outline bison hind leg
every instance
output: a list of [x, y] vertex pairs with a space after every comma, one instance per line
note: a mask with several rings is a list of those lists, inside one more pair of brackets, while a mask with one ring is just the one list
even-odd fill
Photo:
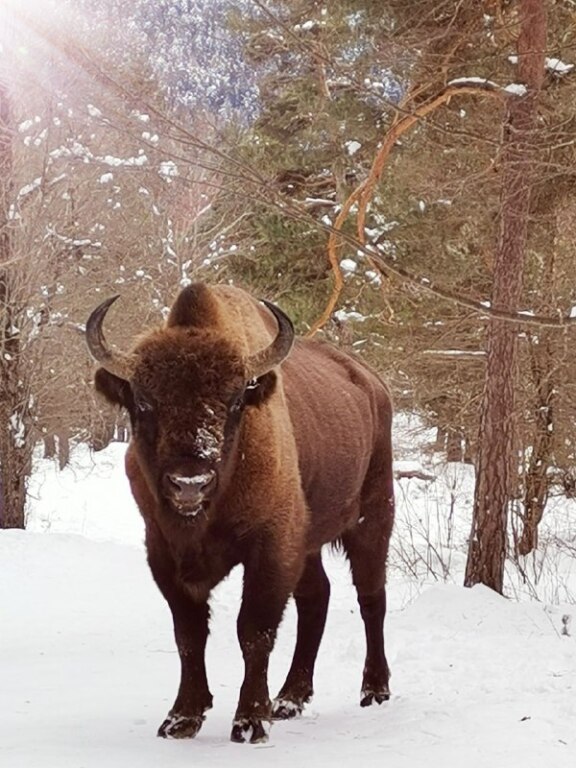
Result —
[[387, 683], [383, 683], [378, 690], [362, 689], [361, 696], [360, 707], [368, 707], [375, 703], [379, 705], [390, 699], [390, 691]]
[[285, 696], [280, 695], [273, 701], [272, 716], [273, 720], [289, 720], [302, 714], [305, 705], [311, 700], [313, 693], [311, 685], [307, 692], [300, 695], [296, 695], [292, 692]]
[[313, 676], [316, 659], [325, 625], [330, 593], [330, 585], [323, 567], [320, 552], [307, 556], [304, 569], [294, 593], [298, 617], [296, 646], [291, 666], [285, 682], [273, 704], [273, 719], [278, 720], [290, 719], [301, 714], [306, 703], [311, 700], [313, 693]]
[[343, 545], [350, 563], [353, 582], [356, 588], [359, 607], [365, 630], [366, 646], [366, 655], [361, 690], [361, 706], [366, 707], [375, 703], [381, 704], [390, 698], [389, 681], [390, 674], [384, 648], [384, 623], [386, 612], [386, 597], [385, 584], [387, 555], [393, 516], [393, 499], [391, 493], [386, 493], [387, 487], [381, 495], [384, 499], [384, 504], [375, 498], [374, 488], [364, 498], [358, 525], [343, 535]]

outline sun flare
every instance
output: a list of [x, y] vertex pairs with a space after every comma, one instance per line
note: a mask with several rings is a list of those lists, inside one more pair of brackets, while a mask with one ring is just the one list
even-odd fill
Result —
[[71, 0], [0, 0], [0, 76], [6, 83], [24, 83], [31, 80], [42, 79], [42, 73], [47, 71], [46, 65], [55, 60], [65, 58], [68, 50], [82, 34], [81, 30], [86, 26], [82, 13]]
[[29, 0], [25, 3], [20, 0], [0, 0], [0, 44], [4, 53], [9, 52], [23, 54], [33, 54], [36, 48], [47, 33], [52, 34], [57, 31], [59, 35], [65, 35], [67, 30], [71, 29], [71, 23], [75, 14], [70, 2], [66, 0]]

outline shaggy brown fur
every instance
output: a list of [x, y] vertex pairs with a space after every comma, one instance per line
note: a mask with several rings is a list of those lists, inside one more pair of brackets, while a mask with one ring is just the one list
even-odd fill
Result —
[[[300, 712], [312, 695], [314, 666], [326, 618], [330, 587], [319, 556], [322, 545], [340, 541], [349, 559], [366, 633], [367, 651], [362, 684], [362, 706], [387, 700], [389, 674], [383, 639], [386, 558], [393, 522], [393, 497], [390, 396], [380, 379], [365, 364], [327, 345], [300, 339], [282, 364], [246, 386], [245, 359], [270, 344], [278, 330], [276, 320], [268, 309], [237, 287], [194, 285], [182, 290], [164, 328], [144, 336], [134, 348], [135, 367], [128, 381], [100, 368], [96, 375], [96, 388], [110, 400], [129, 409], [134, 434], [126, 456], [126, 472], [145, 523], [148, 560], [154, 577], [171, 609], [181, 665], [181, 684], [174, 704], [158, 734], [167, 737], [191, 737], [197, 733], [212, 702], [206, 676], [204, 656], [208, 631], [210, 591], [240, 562], [244, 567], [244, 586], [237, 631], [245, 662], [245, 676], [232, 729], [232, 740], [257, 742], [266, 738], [265, 724], [270, 718], [283, 719]], [[289, 595], [294, 594], [298, 612], [297, 644], [289, 674], [273, 706], [270, 702], [267, 681], [268, 658]]]

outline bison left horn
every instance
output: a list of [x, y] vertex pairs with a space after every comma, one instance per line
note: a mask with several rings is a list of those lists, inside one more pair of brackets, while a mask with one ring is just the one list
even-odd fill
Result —
[[114, 351], [110, 349], [105, 339], [102, 328], [103, 321], [110, 307], [120, 297], [116, 295], [102, 302], [90, 315], [86, 324], [86, 340], [90, 353], [101, 366], [110, 373], [124, 380], [130, 380], [134, 367], [134, 357], [125, 353]]
[[276, 306], [270, 302], [262, 300], [263, 304], [273, 313], [278, 325], [278, 332], [275, 338], [269, 346], [248, 358], [246, 362], [247, 379], [257, 379], [281, 363], [289, 354], [293, 346], [295, 334], [294, 327], [287, 315]]

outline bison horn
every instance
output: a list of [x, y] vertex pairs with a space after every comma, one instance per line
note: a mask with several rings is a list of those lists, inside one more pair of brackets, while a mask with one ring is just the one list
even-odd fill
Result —
[[130, 380], [134, 366], [134, 357], [125, 353], [112, 351], [108, 346], [103, 333], [102, 326], [105, 317], [110, 307], [120, 296], [116, 295], [101, 303], [90, 315], [86, 324], [85, 332], [87, 345], [91, 354], [101, 365], [105, 370], [122, 379]]
[[280, 365], [290, 352], [294, 342], [295, 333], [293, 324], [286, 314], [273, 304], [263, 299], [262, 302], [273, 314], [278, 324], [278, 332], [273, 342], [267, 347], [261, 351], [249, 357], [246, 362], [247, 375], [248, 379], [254, 379], [258, 378], [266, 373], [276, 366]]

